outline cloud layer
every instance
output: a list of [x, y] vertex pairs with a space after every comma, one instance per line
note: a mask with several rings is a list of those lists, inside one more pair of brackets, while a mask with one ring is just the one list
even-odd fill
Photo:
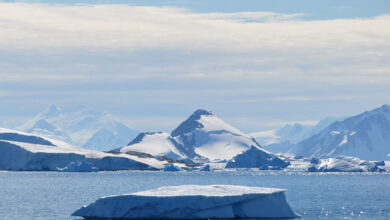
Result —
[[210, 108], [240, 124], [247, 124], [247, 130], [256, 130], [256, 124], [270, 124], [274, 121], [317, 120], [324, 116], [345, 114], [353, 109], [363, 109], [390, 101], [386, 95], [390, 90], [390, 15], [383, 15], [371, 18], [339, 19], [310, 21], [304, 20], [304, 14], [283, 14], [270, 12], [198, 13], [181, 8], [119, 5], [75, 5], [0, 3], [0, 101], [10, 106], [9, 115], [22, 103], [38, 111], [44, 105], [51, 103], [81, 103], [115, 112], [120, 115], [131, 114], [146, 118], [139, 121], [154, 121], [147, 118], [172, 117], [176, 114], [186, 115], [199, 107]]

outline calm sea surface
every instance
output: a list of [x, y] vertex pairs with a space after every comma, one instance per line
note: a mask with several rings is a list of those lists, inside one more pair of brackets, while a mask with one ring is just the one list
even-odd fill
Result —
[[92, 202], [98, 198], [103, 196], [128, 193], [169, 185], [194, 184], [229, 184], [283, 188], [288, 189], [286, 196], [293, 209], [305, 219], [366, 219], [379, 220], [390, 219], [390, 174], [318, 174], [275, 172], [245, 170], [237, 172], [117, 172], [82, 173], [33, 172], [0, 172], [0, 219], [80, 219], [70, 216], [72, 212], [84, 205]]

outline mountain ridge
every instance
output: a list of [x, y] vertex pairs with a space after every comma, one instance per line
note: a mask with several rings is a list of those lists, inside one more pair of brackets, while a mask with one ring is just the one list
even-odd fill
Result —
[[385, 104], [380, 107], [347, 118], [342, 121], [335, 122], [330, 125], [317, 134], [300, 142], [288, 152], [299, 156], [325, 158], [340, 156], [351, 156], [366, 160], [386, 160], [390, 159], [387, 155], [390, 153], [390, 106]]

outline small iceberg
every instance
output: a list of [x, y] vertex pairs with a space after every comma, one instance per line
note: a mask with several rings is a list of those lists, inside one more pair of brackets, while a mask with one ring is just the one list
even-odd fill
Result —
[[180, 167], [174, 165], [174, 164], [170, 164], [166, 166], [163, 168], [163, 171], [182, 171], [184, 170]]
[[199, 170], [201, 171], [210, 172], [211, 170], [211, 169], [210, 165], [207, 165], [203, 167]]
[[382, 161], [378, 162], [372, 161], [367, 161], [359, 159], [359, 158], [343, 156], [338, 156], [340, 157], [324, 159], [319, 159], [313, 158], [308, 168], [308, 172], [385, 172], [385, 170], [378, 166], [383, 166], [386, 164]]
[[285, 168], [289, 166], [290, 162], [283, 160], [277, 156], [258, 147], [252, 146], [249, 150], [237, 155], [226, 164], [226, 168], [258, 168], [262, 170], [280, 170]]
[[60, 172], [98, 172], [98, 168], [94, 167], [91, 163], [85, 162], [75, 161], [77, 162], [72, 162], [67, 166], [63, 168], [57, 168], [57, 171]]
[[115, 196], [103, 197], [88, 206], [84, 206], [72, 214], [72, 216], [79, 216], [88, 219], [211, 219], [261, 218], [293, 218], [300, 217], [290, 207], [285, 197], [285, 190], [281, 189], [228, 185], [182, 185], [180, 186], [168, 186], [150, 190], [123, 195]]

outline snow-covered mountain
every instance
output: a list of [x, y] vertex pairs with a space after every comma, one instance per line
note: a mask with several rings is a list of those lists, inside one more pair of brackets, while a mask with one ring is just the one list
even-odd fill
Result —
[[[171, 159], [179, 159], [188, 158], [197, 161], [220, 161], [232, 159], [235, 156], [248, 150], [253, 147], [263, 150], [257, 142], [253, 139], [239, 130], [228, 124], [210, 111], [202, 110], [197, 110], [187, 119], [169, 134], [165, 133], [142, 133], [125, 147], [115, 151], [124, 153], [132, 151], [150, 154], [156, 157], [165, 156]], [[264, 154], [270, 154], [268, 151]]]
[[261, 147], [252, 138], [222, 120], [210, 111], [202, 110], [197, 110], [186, 120], [179, 125], [171, 134], [174, 140], [182, 146], [182, 152], [191, 157], [198, 155], [201, 157], [211, 160], [228, 160], [241, 153], [247, 150], [252, 146]]
[[72, 143], [72, 139], [62, 130], [56, 127], [49, 123], [44, 119], [39, 119], [31, 128], [26, 131], [28, 133], [32, 133], [42, 135], [46, 137], [62, 141], [69, 143]]
[[357, 157], [366, 160], [389, 160], [390, 146], [390, 105], [383, 105], [382, 107], [369, 111], [360, 114], [352, 117], [346, 118], [345, 120], [335, 122], [330, 125], [317, 134], [300, 142], [288, 152], [299, 156], [325, 158], [335, 157], [341, 155]]
[[142, 158], [135, 156], [123, 154], [124, 155], [118, 155], [89, 150], [73, 146], [67, 143], [35, 135], [8, 129], [0, 128], [0, 170], [17, 170], [40, 171], [44, 170], [53, 171], [66, 167], [72, 163], [77, 162], [83, 162], [90, 164], [100, 170], [126, 170], [130, 169], [143, 170], [154, 170], [163, 168], [167, 163], [153, 158]]
[[316, 134], [329, 125], [336, 121], [344, 119], [342, 118], [337, 118], [329, 117], [319, 121], [317, 124], [313, 124], [289, 123], [278, 129], [264, 131], [247, 134], [256, 139], [256, 141], [266, 149], [272, 152], [277, 153], [283, 153], [287, 151], [297, 143]]
[[129, 128], [111, 115], [105, 112], [101, 112], [93, 111], [84, 107], [76, 107], [63, 109], [50, 104], [49, 107], [32, 119], [16, 129], [26, 132], [45, 136], [46, 137], [59, 140], [89, 149], [106, 151], [118, 147], [126, 145], [129, 141], [137, 135], [138, 131]]

